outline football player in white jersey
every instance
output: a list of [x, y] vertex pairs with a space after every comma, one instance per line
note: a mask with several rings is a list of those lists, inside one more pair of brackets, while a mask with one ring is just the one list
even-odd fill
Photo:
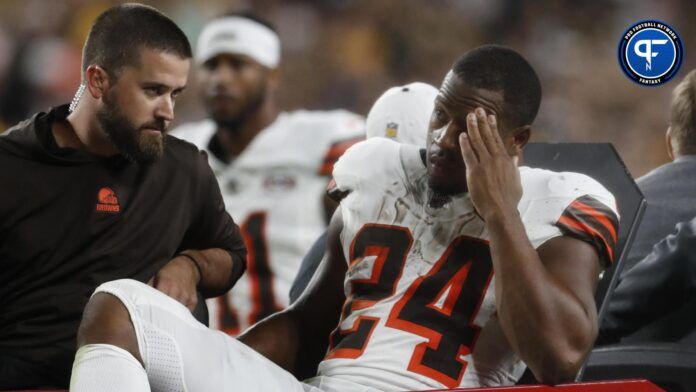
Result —
[[281, 47], [278, 35], [268, 22], [248, 12], [241, 12], [214, 19], [205, 26], [198, 39], [195, 58], [198, 68], [197, 75], [202, 91], [202, 100], [210, 116], [208, 120], [181, 125], [170, 134], [191, 142], [208, 152], [210, 164], [216, 174], [228, 212], [239, 222], [249, 254], [246, 273], [228, 294], [208, 301], [211, 327], [236, 335], [250, 325], [288, 305], [287, 293], [298, 270], [302, 258], [325, 228], [336, 204], [324, 197], [334, 161], [353, 143], [364, 138], [363, 118], [344, 110], [279, 112], [274, 98], [277, 89]]
[[[366, 118], [366, 138], [380, 137], [390, 139], [402, 143], [410, 144], [422, 147], [426, 146], [427, 129], [433, 109], [438, 90], [432, 85], [421, 82], [414, 82], [406, 85], [392, 87], [387, 90], [375, 101]], [[289, 292], [290, 303], [295, 302], [307, 286], [319, 265], [326, 250], [326, 239], [327, 235], [325, 231], [315, 242], [303, 259], [300, 267]], [[330, 196], [339, 199], [342, 193], [335, 185], [335, 180], [329, 187], [328, 191]]]
[[[536, 73], [521, 55], [505, 47], [487, 45], [469, 51], [456, 62], [441, 85], [429, 127], [427, 150], [376, 137], [353, 146], [336, 165], [333, 174], [339, 188], [348, 192], [329, 225], [327, 253], [308, 288], [293, 306], [261, 321], [237, 339], [207, 329], [193, 319], [183, 306], [148, 286], [129, 280], [109, 282], [97, 289], [85, 311], [73, 373], [74, 391], [106, 385], [104, 379], [111, 371], [154, 390], [409, 391], [444, 388], [507, 385], [516, 383], [527, 365], [539, 381], [551, 384], [572, 380], [592, 346], [598, 330], [594, 290], [601, 270], [612, 261], [618, 225], [615, 199], [598, 182], [578, 173], [559, 173], [517, 166], [539, 106], [542, 91]], [[98, 346], [101, 356], [89, 355]]]

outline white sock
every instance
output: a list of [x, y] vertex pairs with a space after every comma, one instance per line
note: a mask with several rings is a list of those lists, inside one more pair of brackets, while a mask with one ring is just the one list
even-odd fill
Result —
[[80, 392], [84, 391], [95, 392], [121, 392], [125, 391], [140, 392], [151, 392], [146, 371], [137, 359], [127, 351], [116, 346], [105, 344], [91, 344], [83, 346], [77, 351], [73, 365], [70, 386], [70, 392]]

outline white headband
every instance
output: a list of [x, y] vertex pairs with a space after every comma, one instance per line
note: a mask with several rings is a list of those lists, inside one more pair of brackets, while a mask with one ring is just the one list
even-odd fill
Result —
[[269, 28], [255, 21], [243, 17], [231, 16], [214, 20], [205, 26], [200, 34], [197, 46], [196, 61], [201, 64], [213, 57], [222, 54], [240, 54], [248, 56], [268, 68], [275, 68], [279, 65], [281, 47], [278, 35]]

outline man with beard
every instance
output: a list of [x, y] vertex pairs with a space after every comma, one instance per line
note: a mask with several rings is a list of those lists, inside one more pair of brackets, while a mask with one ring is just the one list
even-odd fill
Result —
[[208, 301], [211, 317], [210, 326], [234, 335], [256, 322], [288, 305], [288, 292], [303, 257], [324, 230], [336, 204], [324, 196], [334, 162], [349, 146], [364, 136], [363, 119], [344, 110], [279, 112], [276, 101], [279, 75], [281, 45], [278, 35], [270, 23], [249, 12], [228, 14], [210, 21], [200, 33], [195, 58], [198, 68], [197, 75], [202, 91], [202, 101], [210, 116], [206, 121], [182, 125], [171, 134], [193, 143], [209, 153], [209, 162], [217, 176], [228, 212], [239, 222], [249, 251], [247, 272], [228, 295]]
[[[601, 269], [612, 261], [618, 221], [614, 197], [596, 181], [577, 173], [559, 173], [517, 165], [540, 104], [542, 87], [532, 67], [521, 55], [506, 47], [487, 45], [469, 51], [455, 63], [441, 85], [430, 122], [426, 149], [375, 137], [353, 146], [341, 158], [332, 173], [340, 190], [349, 192], [332, 218], [328, 233], [327, 252], [309, 287], [291, 307], [261, 321], [237, 339], [200, 327], [180, 304], [148, 286], [131, 280], [110, 281], [99, 287], [86, 308], [78, 344], [85, 345], [102, 344], [119, 350], [131, 361], [136, 358], [144, 364], [153, 390], [261, 391], [407, 391], [514, 384], [528, 366], [540, 382], [552, 384], [572, 380], [592, 346], [598, 330], [594, 290]], [[88, 380], [110, 372], [108, 368], [84, 370], [79, 360], [74, 364], [72, 383], [75, 392], [105, 386]], [[156, 371], [165, 364], [172, 370], [165, 379]]]
[[[225, 209], [216, 181], [204, 154], [191, 145], [165, 134], [174, 116], [174, 101], [186, 85], [192, 51], [186, 37], [174, 22], [152, 7], [126, 3], [103, 12], [94, 23], [84, 46], [81, 85], [71, 105], [58, 106], [24, 121], [0, 137], [0, 320], [0, 388], [67, 387], [76, 347], [75, 340], [82, 311], [94, 289], [103, 282], [126, 277], [148, 283], [193, 310], [197, 300], [197, 290], [209, 297], [226, 292], [244, 270], [245, 252], [239, 230]], [[93, 345], [82, 352], [81, 359], [87, 363], [107, 364], [118, 354]]]

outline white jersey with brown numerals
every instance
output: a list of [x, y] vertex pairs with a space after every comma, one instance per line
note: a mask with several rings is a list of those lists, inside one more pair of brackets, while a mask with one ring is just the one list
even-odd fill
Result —
[[216, 132], [216, 125], [210, 120], [183, 125], [172, 131], [172, 135], [188, 141], [208, 152], [210, 164], [218, 179], [227, 210], [241, 228], [248, 251], [246, 272], [227, 295], [207, 301], [210, 314], [210, 326], [235, 335], [257, 321], [287, 306], [289, 289], [304, 255], [326, 227], [323, 197], [335, 161], [351, 145], [364, 137], [364, 120], [359, 116], [343, 110], [329, 111], [298, 111], [280, 114], [276, 121], [260, 132], [236, 159], [226, 165], [210, 152], [209, 146]]
[[[496, 313], [494, 288], [495, 281], [485, 224], [477, 214], [467, 194], [456, 196], [440, 208], [429, 208], [426, 170], [421, 151], [415, 146], [401, 145], [386, 139], [374, 138], [352, 146], [335, 166], [334, 177], [339, 189], [352, 191], [340, 205], [344, 226], [341, 236], [344, 254], [349, 265], [344, 284], [346, 300], [339, 325], [330, 338], [330, 349], [320, 366], [317, 380], [344, 380], [385, 391], [508, 385], [514, 384], [524, 372], [525, 365], [507, 342]], [[604, 263], [611, 263], [618, 221], [614, 197], [599, 183], [585, 175], [520, 167], [523, 196], [518, 208], [530, 242], [535, 249], [556, 236], [569, 235], [594, 245]]]

